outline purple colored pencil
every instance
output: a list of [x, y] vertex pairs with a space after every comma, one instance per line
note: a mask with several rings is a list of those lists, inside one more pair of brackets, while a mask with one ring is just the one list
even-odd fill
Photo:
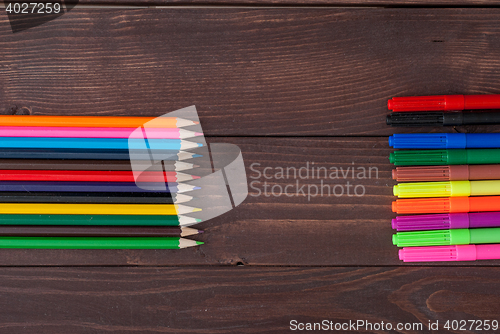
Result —
[[0, 191], [5, 192], [9, 192], [13, 191], [18, 192], [147, 192], [170, 193], [180, 193], [199, 189], [201, 188], [181, 183], [167, 183], [168, 190], [161, 190], [165, 188], [165, 183], [157, 183], [153, 184], [149, 183], [141, 183], [149, 189], [154, 189], [149, 187], [154, 185], [158, 190], [148, 190], [140, 188], [133, 182], [69, 182], [55, 181], [51, 182], [45, 181], [0, 181]]

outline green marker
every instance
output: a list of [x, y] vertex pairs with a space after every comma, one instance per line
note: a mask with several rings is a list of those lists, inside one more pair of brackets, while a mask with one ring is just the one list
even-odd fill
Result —
[[496, 243], [500, 243], [500, 228], [480, 228], [478, 229], [460, 229], [438, 230], [425, 231], [405, 232], [399, 232], [393, 235], [393, 244], [399, 247], [420, 246], [458, 245], [473, 244]]
[[452, 149], [450, 150], [401, 150], [391, 153], [389, 158], [390, 162], [397, 166], [422, 165], [456, 165], [479, 164], [500, 164], [500, 149]]
[[202, 220], [189, 217], [172, 215], [85, 215], [60, 215], [56, 214], [52, 215], [42, 214], [43, 215], [31, 214], [0, 214], [0, 225], [79, 225], [126, 226], [187, 226], [199, 223]]
[[0, 237], [0, 248], [17, 249], [179, 249], [200, 245], [204, 243], [188, 239], [171, 237]]

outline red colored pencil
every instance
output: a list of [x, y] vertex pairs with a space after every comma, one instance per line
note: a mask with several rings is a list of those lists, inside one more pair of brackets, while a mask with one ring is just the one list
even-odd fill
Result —
[[0, 170], [0, 181], [72, 181], [111, 182], [134, 182], [138, 181], [143, 182], [180, 182], [187, 181], [199, 178], [200, 177], [178, 172], [170, 172], [150, 171], [142, 172], [136, 180], [132, 171], [93, 171], [71, 170]]

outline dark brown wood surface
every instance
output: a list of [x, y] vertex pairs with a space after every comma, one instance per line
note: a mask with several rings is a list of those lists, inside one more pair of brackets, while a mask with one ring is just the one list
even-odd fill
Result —
[[[195, 104], [209, 143], [228, 142], [241, 147], [251, 188], [247, 200], [235, 210], [197, 226], [205, 230], [203, 246], [181, 250], [105, 250], [0, 250], [1, 332], [16, 333], [281, 333], [289, 330], [289, 322], [350, 321], [427, 323], [431, 321], [498, 319], [498, 261], [455, 263], [404, 264], [397, 259], [397, 248], [391, 244], [392, 192], [387, 136], [397, 131], [385, 125], [386, 100], [393, 96], [436, 94], [473, 94], [500, 93], [498, 84], [500, 8], [287, 8], [167, 8], [157, 9], [77, 9], [41, 26], [12, 35], [6, 14], [0, 14], [0, 111], [46, 115], [117, 115], [154, 116]], [[379, 172], [370, 178], [280, 178], [273, 174], [279, 169], [312, 167], [373, 168]], [[264, 182], [278, 190], [290, 185], [347, 187], [347, 182], [364, 190], [363, 196], [294, 196], [261, 194]], [[499, 131], [500, 126], [436, 129], [414, 129], [410, 131]], [[418, 333], [412, 330], [368, 331]], [[471, 1], [456, 4], [495, 4]], [[170, 4], [170, 2], [145, 2], [141, 4]], [[138, 4], [124, 0], [120, 4]]]
[[75, 10], [37, 28], [12, 35], [6, 15], [0, 16], [0, 81], [8, 83], [0, 87], [0, 110], [14, 106], [27, 108], [35, 114], [125, 115], [130, 114], [155, 116], [193, 104], [197, 105], [207, 135], [262, 136], [272, 135], [289, 136], [376, 136], [392, 134], [393, 130], [385, 125], [387, 99], [393, 96], [428, 94], [469, 94], [500, 93], [496, 84], [500, 79], [498, 70], [500, 49], [499, 36], [500, 9], [390, 9], [378, 8], [328, 9], [302, 8], [244, 9], [218, 8], [191, 9], [172, 8], [168, 9], [113, 10], [109, 9]]
[[[447, 320], [473, 320], [497, 318], [499, 311], [498, 298], [499, 268], [425, 268], [372, 267], [302, 268], [191, 267], [190, 268], [4, 268], [0, 274], [2, 299], [1, 328], [3, 332], [36, 333], [105, 333], [110, 332], [131, 333], [285, 333], [290, 331], [290, 321], [295, 320], [302, 323], [329, 321], [342, 324], [361, 320], [372, 323], [390, 323], [395, 329], [398, 323], [407, 323], [411, 326], [424, 326], [437, 321], [443, 326]], [[401, 333], [423, 333], [428, 331], [402, 329]], [[361, 328], [356, 332], [395, 332], [399, 331], [366, 331]], [[462, 334], [478, 331], [449, 331]]]

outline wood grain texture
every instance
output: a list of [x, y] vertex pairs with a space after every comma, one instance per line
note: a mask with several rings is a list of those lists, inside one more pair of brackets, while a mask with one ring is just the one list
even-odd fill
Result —
[[[460, 93], [469, 94], [500, 93], [498, 66], [500, 9], [473, 9], [303, 8], [233, 9], [229, 8], [112, 10], [108, 9], [85, 10], [76, 8], [60, 18], [18, 34], [11, 34], [6, 15], [0, 15], [0, 110], [16, 106], [36, 114], [67, 115], [141, 115], [156, 116], [193, 104], [197, 105], [206, 135], [266, 135], [301, 136], [388, 135], [395, 131], [385, 125], [386, 100], [393, 96]], [[499, 126], [487, 128], [491, 131], [499, 131]]]
[[[281, 333], [289, 331], [289, 323], [293, 319], [303, 322], [320, 322], [325, 319], [340, 323], [359, 320], [375, 323], [390, 323], [394, 326], [406, 322], [426, 325], [437, 320], [442, 325], [448, 320], [497, 319], [500, 311], [498, 304], [499, 268], [380, 268], [370, 267], [336, 268], [197, 268], [0, 268], [1, 303], [0, 328], [6, 333], [105, 333], [110, 332], [131, 333]], [[391, 333], [421, 333], [426, 331], [408, 330], [396, 331]], [[390, 331], [360, 330], [352, 332], [386, 332]]]
[[[396, 247], [392, 245], [390, 221], [396, 215], [391, 212], [393, 182], [390, 177], [392, 167], [387, 158], [390, 151], [385, 138], [209, 138], [209, 142], [221, 142], [234, 143], [241, 148], [247, 169], [247, 177], [251, 186], [249, 196], [240, 206], [221, 216], [196, 226], [206, 232], [196, 239], [207, 242], [203, 246], [180, 250], [4, 250], [0, 250], [0, 265], [136, 265], [140, 266], [169, 265], [224, 265], [233, 266], [239, 263], [249, 265], [359, 266], [394, 265], [407, 265], [398, 260]], [[329, 170], [339, 169], [339, 178], [324, 177], [324, 172], [312, 179], [313, 162], [315, 168], [323, 167]], [[378, 169], [378, 179], [373, 169], [372, 178], [361, 179], [356, 176], [361, 166], [367, 170], [371, 167]], [[338, 195], [327, 196], [326, 187], [322, 197], [320, 191], [322, 182]], [[365, 192], [364, 196], [353, 196], [353, 186], [362, 186]], [[466, 262], [465, 265], [496, 265], [497, 261]], [[294, 168], [297, 172], [296, 177], [291, 169], [288, 177], [279, 175], [281, 169]], [[317, 185], [319, 194], [315, 196], [307, 197], [309, 185], [313, 195]], [[433, 263], [432, 265], [457, 265], [457, 263]], [[351, 185], [349, 197], [347, 193], [347, 181]], [[351, 173], [353, 166], [357, 167], [355, 177]], [[278, 194], [287, 187], [288, 193]], [[264, 181], [268, 184], [266, 195]], [[302, 191], [297, 191], [297, 181]], [[310, 174], [306, 178], [307, 165]], [[345, 180], [340, 167], [345, 171]]]
[[241, 5], [264, 6], [362, 6], [424, 6], [428, 7], [445, 6], [498, 6], [500, 2], [493, 0], [461, 0], [457, 1], [447, 0], [432, 1], [426, 0], [370, 0], [366, 1], [356, 0], [232, 0], [234, 1], [226, 0], [117, 0], [80, 0], [78, 5], [118, 5], [141, 6], [192, 6], [196, 5], [209, 6], [218, 6], [223, 5], [232, 6]]

